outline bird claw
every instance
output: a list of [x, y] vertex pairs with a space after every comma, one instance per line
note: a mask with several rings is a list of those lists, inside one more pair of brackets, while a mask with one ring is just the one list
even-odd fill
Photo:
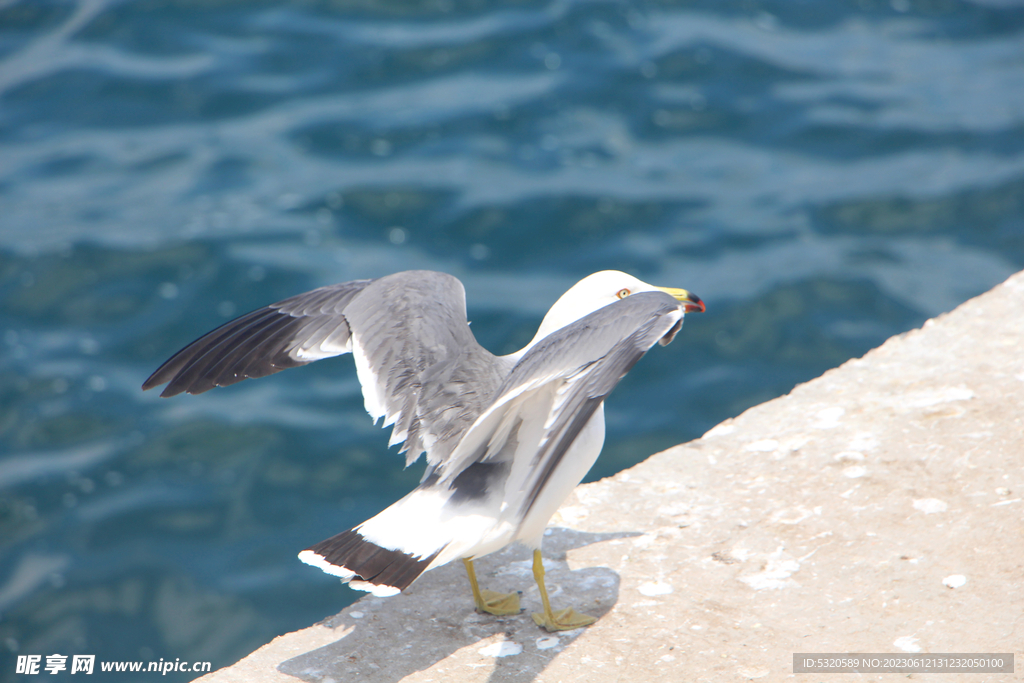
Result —
[[476, 606], [478, 611], [491, 614], [497, 616], [508, 616], [520, 613], [520, 596], [518, 592], [509, 593], [505, 594], [490, 590], [484, 589], [480, 591], [482, 600]]
[[532, 617], [535, 623], [539, 626], [550, 632], [570, 630], [583, 627], [588, 626], [596, 622], [596, 618], [592, 616], [579, 613], [571, 608], [565, 609], [553, 612], [549, 616], [542, 613], [532, 613]]

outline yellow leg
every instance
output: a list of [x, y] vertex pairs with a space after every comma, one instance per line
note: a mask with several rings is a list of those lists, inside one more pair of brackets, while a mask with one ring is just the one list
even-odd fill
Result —
[[515, 593], [504, 594], [489, 590], [479, 588], [472, 559], [464, 558], [463, 561], [468, 575], [476, 609], [481, 612], [492, 614], [498, 616], [505, 616], [514, 615], [520, 613], [519, 594]]
[[554, 612], [551, 608], [544, 580], [545, 572], [542, 560], [541, 552], [538, 548], [534, 551], [533, 562], [533, 574], [539, 589], [543, 605], [544, 613], [533, 613], [532, 617], [536, 624], [550, 632], [580, 628], [594, 623], [596, 618], [585, 614], [581, 614], [570, 608]]

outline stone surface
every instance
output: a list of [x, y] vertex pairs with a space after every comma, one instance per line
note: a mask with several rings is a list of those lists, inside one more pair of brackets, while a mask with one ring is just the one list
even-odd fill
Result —
[[[778, 398], [723, 423], [698, 440], [663, 452], [612, 478], [579, 487], [555, 517], [545, 543], [554, 608], [571, 605], [600, 618], [593, 627], [552, 636], [536, 627], [527, 613], [540, 607], [526, 550], [513, 548], [477, 562], [482, 585], [500, 591], [521, 590], [526, 613], [500, 619], [474, 613], [462, 567], [457, 563], [426, 574], [409, 592], [391, 599], [365, 598], [322, 624], [279, 638], [236, 665], [201, 678], [204, 683], [244, 681], [663, 681], [780, 680], [792, 677], [793, 652], [1016, 652], [1020, 673], [1024, 640], [1024, 272], [990, 292]], [[1020, 674], [858, 675], [858, 680], [1021, 680]]]

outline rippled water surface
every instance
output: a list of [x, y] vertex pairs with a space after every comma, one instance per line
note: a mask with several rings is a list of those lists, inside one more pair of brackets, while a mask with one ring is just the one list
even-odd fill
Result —
[[1024, 266], [1024, 7], [1019, 2], [922, 0], [684, 2], [407, 0], [276, 2], [6, 1], [0, 5], [0, 648], [0, 681], [13, 679], [13, 654], [94, 654], [101, 660], [206, 660], [223, 667], [274, 636], [331, 615], [359, 595], [295, 558], [296, 551], [368, 517], [402, 495], [417, 479], [366, 416], [350, 359], [335, 359], [197, 396], [163, 399], [139, 389], [146, 376], [180, 346], [237, 314], [316, 286], [417, 267], [449, 271], [465, 281], [474, 333], [495, 353], [509, 353], [528, 341], [545, 309], [573, 282], [596, 269], [618, 268], [655, 283], [692, 289], [707, 301], [708, 313], [690, 317], [674, 344], [646, 356], [608, 400], [608, 444], [591, 477], [606, 476], [703, 431], [979, 294]]

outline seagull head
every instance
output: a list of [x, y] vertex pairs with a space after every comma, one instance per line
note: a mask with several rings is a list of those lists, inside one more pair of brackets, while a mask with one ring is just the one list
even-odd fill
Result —
[[682, 303], [684, 312], [704, 312], [705, 306], [699, 297], [684, 289], [660, 287], [649, 284], [621, 271], [606, 270], [589, 275], [577, 283], [558, 299], [545, 316], [534, 339], [528, 347], [555, 331], [603, 307], [637, 293], [659, 291], [667, 294]]

